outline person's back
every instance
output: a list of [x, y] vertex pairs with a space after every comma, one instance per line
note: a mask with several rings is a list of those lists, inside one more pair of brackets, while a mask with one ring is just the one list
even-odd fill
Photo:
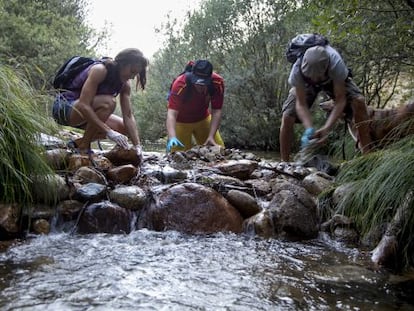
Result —
[[197, 122], [205, 118], [210, 114], [209, 109], [211, 103], [211, 109], [221, 109], [224, 101], [224, 81], [222, 77], [214, 72], [211, 75], [211, 81], [213, 90], [211, 96], [208, 92], [204, 93], [197, 92], [194, 86], [196, 84], [191, 79], [187, 79], [187, 73], [185, 73], [176, 78], [172, 86], [171, 92], [169, 97], [168, 106], [170, 108], [179, 110], [179, 113], [177, 117], [177, 122], [189, 123], [193, 122]]
[[86, 68], [75, 77], [70, 83], [69, 90], [65, 90], [60, 93], [65, 99], [70, 100], [75, 100], [79, 98], [83, 86], [88, 77], [90, 71], [95, 65], [100, 64], [104, 64], [108, 72], [107, 76], [103, 82], [99, 84], [96, 95], [110, 95], [116, 97], [122, 89], [123, 83], [119, 78], [117, 74], [113, 65], [112, 61], [108, 60], [105, 62], [99, 60], [94, 63]]
[[[349, 74], [349, 71], [346, 65], [338, 51], [329, 45], [323, 46], [318, 46], [311, 48], [311, 52], [316, 51], [313, 53], [308, 53], [308, 55], [312, 55], [314, 59], [309, 60], [303, 57], [297, 59], [297, 61], [293, 64], [288, 81], [291, 86], [295, 87], [299, 85], [303, 85], [311, 82], [306, 77], [307, 75], [312, 76], [323, 75], [325, 78], [320, 85], [323, 89], [323, 86], [333, 81], [345, 81]], [[328, 62], [327, 68], [318, 71], [319, 66], [305, 66], [310, 62], [314, 62], [317, 61]], [[309, 72], [313, 69], [316, 72]], [[324, 57], [326, 59], [319, 60]]]

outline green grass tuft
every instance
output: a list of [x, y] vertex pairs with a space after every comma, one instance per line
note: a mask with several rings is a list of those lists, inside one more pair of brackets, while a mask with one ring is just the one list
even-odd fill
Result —
[[45, 97], [37, 93], [28, 83], [21, 74], [14, 69], [6, 66], [0, 66], [0, 202], [8, 203], [31, 202], [31, 186], [32, 180], [31, 176], [36, 176], [40, 178], [52, 173], [51, 169], [46, 163], [42, 153], [44, 150], [36, 142], [38, 134], [42, 132], [46, 133], [50, 133], [54, 131], [55, 123], [45, 114], [41, 112], [45, 109], [39, 109], [44, 102]]
[[[345, 196], [337, 208], [339, 213], [342, 213], [353, 218], [362, 234], [365, 234], [383, 224], [391, 221], [399, 207], [405, 204], [409, 207], [398, 236], [400, 245], [404, 252], [408, 252], [407, 246], [410, 242], [410, 238], [414, 233], [414, 202], [410, 193], [414, 188], [414, 136], [409, 136], [389, 146], [389, 148], [366, 155], [355, 159], [344, 164], [337, 178], [337, 183], [353, 183], [352, 190]], [[409, 257], [407, 253], [402, 256]], [[405, 202], [408, 198], [409, 202]]]

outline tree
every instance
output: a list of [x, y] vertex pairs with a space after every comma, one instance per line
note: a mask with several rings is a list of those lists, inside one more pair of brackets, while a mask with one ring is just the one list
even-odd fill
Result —
[[38, 0], [34, 1], [22, 0], [0, 0], [0, 53], [0, 60], [4, 63], [14, 67], [24, 68], [29, 79], [37, 89], [48, 88], [50, 80], [61, 63], [70, 56], [78, 54], [94, 56], [94, 45], [91, 41], [97, 36], [106, 34], [98, 34], [85, 24], [85, 15], [86, 5], [85, 0]]
[[[297, 2], [254, 0], [212, 0], [203, 2], [200, 10], [187, 14], [187, 18], [181, 29], [174, 20], [163, 27], [167, 38], [165, 47], [156, 56], [150, 67], [151, 79], [161, 87], [152, 84], [148, 87], [147, 96], [154, 100], [148, 107], [159, 117], [163, 114], [154, 111], [165, 112], [165, 95], [173, 77], [181, 71], [189, 59], [207, 58], [214, 64], [214, 69], [224, 77], [226, 87], [224, 111], [221, 130], [228, 146], [267, 149], [274, 149], [278, 147], [278, 130], [280, 122], [281, 106], [288, 92], [287, 77], [289, 65], [284, 57], [284, 50], [289, 39], [295, 34], [297, 29], [291, 15], [298, 9]], [[305, 18], [306, 14], [302, 14], [301, 26], [306, 25]], [[161, 124], [164, 133], [164, 118]], [[158, 96], [151, 92], [162, 92]], [[141, 111], [149, 108], [139, 107]]]
[[[414, 10], [408, 7], [406, 1], [397, 1], [381, 0], [373, 2], [368, 0], [350, 1], [340, 2], [327, 0], [325, 1], [311, 1], [310, 9], [316, 13], [313, 22], [318, 31], [328, 34], [333, 42], [341, 49], [353, 71], [357, 83], [362, 89], [370, 105], [381, 108], [385, 107], [391, 100], [402, 95], [397, 93], [403, 89], [412, 88], [412, 84], [407, 86], [407, 81], [412, 81], [414, 62], [414, 39], [412, 31], [414, 24]], [[401, 100], [407, 99], [403, 95]]]

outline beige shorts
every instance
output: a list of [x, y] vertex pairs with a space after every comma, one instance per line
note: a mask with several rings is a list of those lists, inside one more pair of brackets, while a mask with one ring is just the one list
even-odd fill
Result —
[[[318, 95], [321, 91], [325, 92], [328, 97], [334, 99], [333, 92], [333, 86], [331, 82], [325, 86], [317, 86], [307, 85], [305, 90], [306, 96], [306, 102], [309, 108], [311, 108], [316, 99]], [[295, 88], [290, 88], [288, 96], [282, 106], [282, 113], [286, 113], [290, 116], [296, 118], [296, 122], [300, 122], [297, 116], [296, 111], [296, 99]], [[354, 98], [362, 96], [362, 92], [353, 81], [351, 78], [346, 78], [346, 89], [347, 105], [345, 111], [347, 114], [351, 112], [350, 103]]]

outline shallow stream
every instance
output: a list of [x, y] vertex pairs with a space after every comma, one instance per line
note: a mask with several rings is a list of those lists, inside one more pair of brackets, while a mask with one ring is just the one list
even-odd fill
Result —
[[71, 235], [67, 233], [52, 233], [47, 236], [34, 237], [23, 243], [13, 246], [0, 254], [0, 310], [215, 310], [414, 310], [414, 277], [393, 275], [385, 271], [376, 271], [370, 268], [369, 257], [353, 249], [347, 248], [323, 236], [309, 242], [292, 242], [269, 240], [242, 235], [226, 234], [204, 235], [186, 235], [175, 232], [154, 232], [140, 229], [127, 235], [96, 234], [92, 235]]

